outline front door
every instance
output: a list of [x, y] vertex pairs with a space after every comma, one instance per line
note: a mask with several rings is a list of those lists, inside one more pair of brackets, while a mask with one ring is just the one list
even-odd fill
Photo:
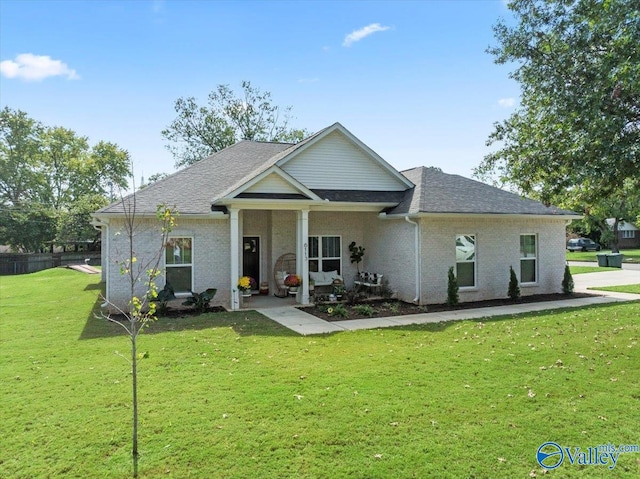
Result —
[[260, 276], [260, 237], [243, 237], [243, 276], [251, 276], [256, 282], [259, 285], [261, 279]]

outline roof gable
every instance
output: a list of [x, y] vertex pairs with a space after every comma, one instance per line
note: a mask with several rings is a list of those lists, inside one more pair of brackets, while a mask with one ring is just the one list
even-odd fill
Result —
[[318, 196], [295, 179], [276, 166], [272, 166], [239, 187], [225, 195], [225, 198], [239, 198], [243, 197], [260, 198], [277, 198], [290, 199], [303, 198], [317, 200], [322, 200]]
[[286, 153], [276, 164], [286, 172], [310, 189], [316, 189], [379, 191], [403, 191], [413, 186], [407, 179], [338, 123], [315, 135], [302, 145]]

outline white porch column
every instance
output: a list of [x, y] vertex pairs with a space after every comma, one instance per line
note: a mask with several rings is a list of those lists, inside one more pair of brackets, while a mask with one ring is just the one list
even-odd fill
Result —
[[230, 277], [231, 309], [235, 310], [239, 309], [240, 305], [239, 291], [237, 290], [237, 286], [239, 266], [239, 254], [240, 234], [239, 211], [238, 209], [229, 209], [230, 221]]
[[309, 304], [309, 264], [308, 260], [309, 242], [308, 232], [309, 230], [309, 210], [302, 210], [297, 212], [297, 252], [296, 256], [297, 270], [302, 279], [302, 287], [299, 294], [297, 296], [297, 301], [302, 304]]

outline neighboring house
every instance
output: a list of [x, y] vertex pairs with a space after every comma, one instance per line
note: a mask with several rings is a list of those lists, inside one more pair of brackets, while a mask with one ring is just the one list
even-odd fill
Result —
[[[617, 244], [619, 249], [627, 249], [640, 248], [640, 229], [632, 223], [621, 221], [618, 224], [617, 238], [618, 240]], [[608, 218], [606, 221], [610, 228], [613, 229], [615, 218]]]
[[[162, 203], [178, 208], [179, 218], [163, 257], [166, 276], [178, 293], [199, 292], [211, 287], [219, 289], [215, 300], [235, 309], [239, 306], [237, 278], [248, 273], [259, 282], [267, 281], [274, 292], [276, 260], [286, 253], [296, 253], [296, 272], [304, 279], [298, 302], [309, 303], [309, 271], [337, 271], [344, 277], [347, 289], [352, 286], [357, 266], [350, 263], [348, 245], [353, 241], [367, 249], [360, 270], [382, 274], [401, 300], [423, 304], [445, 302], [447, 291], [447, 271], [452, 266], [457, 273], [461, 302], [507, 297], [510, 265], [518, 273], [523, 295], [560, 292], [565, 263], [565, 230], [567, 222], [580, 216], [460, 176], [443, 173], [435, 168], [418, 167], [400, 173], [342, 126], [337, 123], [296, 144], [242, 141], [137, 192], [136, 211], [152, 226], [157, 205]], [[94, 213], [103, 235], [103, 276], [107, 283], [107, 299], [119, 305], [126, 305], [127, 285], [115, 263], [127, 249], [127, 239], [123, 233], [123, 204], [131, 205], [132, 196]], [[152, 253], [157, 233], [139, 233], [134, 248], [138, 256]]]

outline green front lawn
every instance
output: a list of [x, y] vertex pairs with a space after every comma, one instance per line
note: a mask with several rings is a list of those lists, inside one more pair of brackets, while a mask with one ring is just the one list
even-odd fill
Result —
[[[536, 462], [536, 449], [547, 440], [584, 449], [603, 444], [639, 444], [640, 346], [640, 302], [478, 320], [302, 337], [255, 313], [218, 313], [190, 319], [158, 320], [139, 338], [139, 349], [150, 356], [139, 364], [141, 478], [273, 478], [540, 477], [544, 471]], [[0, 278], [0, 419], [2, 426], [0, 477], [14, 478], [55, 477], [130, 477], [130, 366], [117, 352], [127, 355], [129, 344], [119, 327], [94, 318], [91, 311], [100, 303], [98, 277], [58, 268], [26, 276]], [[639, 477], [640, 453], [621, 454], [613, 472], [602, 466], [563, 465], [549, 475], [561, 477]]]
[[619, 271], [621, 268], [604, 267], [592, 266], [570, 266], [570, 271], [572, 275], [578, 274], [582, 274], [596, 272], [615, 271]]
[[[611, 250], [603, 250], [598, 252], [566, 252], [566, 259], [569, 261], [588, 261], [597, 262], [596, 254], [611, 254]], [[636, 263], [640, 262], [640, 249], [626, 249], [619, 252], [623, 254], [623, 262], [627, 262]]]
[[587, 289], [594, 290], [608, 291], [628, 293], [640, 294], [640, 284], [635, 284], [631, 285], [612, 286], [606, 287], [597, 287], [589, 288]]

